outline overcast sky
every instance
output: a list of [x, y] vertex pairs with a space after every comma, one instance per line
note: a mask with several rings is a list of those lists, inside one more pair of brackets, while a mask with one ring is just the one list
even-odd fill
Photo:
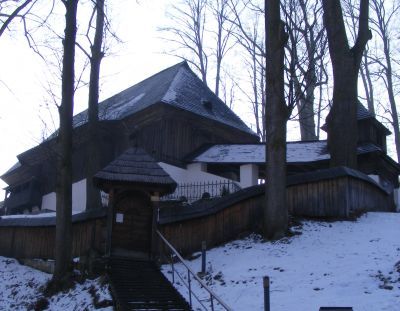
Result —
[[[51, 75], [43, 60], [34, 53], [28, 46], [20, 31], [7, 34], [0, 38], [0, 137], [1, 141], [0, 158], [0, 174], [4, 173], [17, 162], [16, 156], [22, 152], [40, 143], [44, 137], [57, 128], [59, 122], [50, 116], [58, 116], [54, 104], [48, 101], [49, 97], [46, 90], [50, 83], [57, 83], [57, 78]], [[112, 54], [103, 59], [101, 70], [101, 87], [100, 100], [107, 98], [129, 87], [155, 73], [180, 61], [180, 59], [164, 54], [163, 51], [167, 50], [165, 41], [161, 39], [162, 34], [157, 32], [157, 28], [167, 23], [166, 13], [174, 1], [170, 0], [137, 0], [109, 1], [112, 5], [110, 14], [112, 27], [123, 43], [113, 45]], [[254, 122], [249, 104], [241, 101], [233, 109], [251, 128]], [[75, 99], [75, 114], [87, 108], [87, 93], [82, 89], [77, 92]], [[62, 6], [55, 16], [56, 31], [62, 32], [64, 25], [64, 11]], [[293, 121], [289, 126], [289, 136], [291, 140], [298, 139], [298, 130], [293, 129]], [[0, 202], [4, 197], [4, 192], [0, 190]], [[0, 188], [4, 188], [6, 184], [0, 181]], [[80, 71], [78, 63], [76, 71]]]
[[[17, 162], [16, 155], [40, 143], [46, 126], [53, 130], [55, 125], [48, 113], [44, 99], [47, 97], [46, 90], [50, 78], [43, 60], [42, 60], [30, 50], [26, 42], [17, 32], [11, 36], [7, 34], [0, 38], [0, 137], [1, 141], [0, 154], [0, 174], [2, 174]], [[159, 38], [160, 34], [155, 30], [165, 19], [165, 10], [169, 1], [147, 0], [138, 2], [130, 0], [118, 0], [118, 7], [112, 7], [112, 25], [119, 37], [123, 40], [122, 44], [114, 45], [113, 55], [104, 59], [102, 64], [101, 99], [104, 99], [179, 61], [178, 59], [162, 54], [162, 42]], [[75, 103], [75, 114], [87, 108], [87, 99], [84, 94], [78, 94]], [[60, 27], [63, 27], [64, 20], [62, 14], [59, 18]], [[0, 201], [4, 200], [4, 193], [0, 191]], [[4, 188], [6, 184], [0, 181], [0, 187]], [[54, 114], [55, 109], [53, 105], [52, 109]]]
[[[18, 29], [18, 20], [13, 33], [7, 33], [0, 38], [0, 137], [1, 141], [0, 158], [0, 176], [18, 161], [16, 156], [22, 152], [40, 143], [44, 136], [56, 128], [59, 123], [50, 116], [57, 116], [56, 107], [49, 101], [47, 90], [49, 83], [57, 82], [57, 78], [50, 75], [44, 61], [29, 48], [26, 41]], [[119, 0], [118, 6], [111, 6], [111, 21], [112, 27], [123, 43], [113, 44], [112, 55], [103, 59], [101, 70], [101, 87], [100, 100], [107, 98], [164, 69], [181, 61], [180, 59], [164, 54], [166, 42], [161, 39], [162, 34], [156, 29], [167, 23], [166, 13], [173, 2], [166, 0], [162, 1], [156, 0], [137, 1], [129, 0]], [[87, 108], [87, 93], [83, 91], [78, 91], [75, 98], [75, 114]], [[62, 6], [55, 20], [61, 31], [64, 26], [64, 12]], [[249, 123], [249, 111], [239, 114]], [[0, 189], [0, 202], [4, 199], [4, 192]], [[4, 188], [6, 184], [0, 180], [0, 188]], [[78, 73], [80, 68], [75, 69]]]

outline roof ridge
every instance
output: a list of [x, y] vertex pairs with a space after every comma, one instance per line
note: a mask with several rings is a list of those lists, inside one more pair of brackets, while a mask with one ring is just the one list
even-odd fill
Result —
[[[173, 79], [172, 78], [168, 86], [168, 87], [165, 92], [161, 99], [161, 101], [165, 103], [169, 103], [169, 100], [166, 99], [168, 92], [169, 94], [172, 87], [173, 84], [177, 78], [177, 76], [180, 71], [182, 67], [186, 67], [187, 70], [188, 68], [190, 72], [195, 75], [191, 70], [186, 60], [183, 61], [173, 66], [174, 67], [180, 67], [176, 72]], [[170, 68], [172, 68], [171, 66]]]
[[[145, 83], [149, 80], [152, 79], [157, 76], [168, 71], [186, 64], [186, 66], [188, 66], [186, 61], [182, 61], [153, 74], [142, 80], [136, 83], [135, 84], [123, 89], [112, 95], [98, 102], [98, 106], [102, 104], [106, 101], [110, 100], [119, 96], [121, 96], [121, 94], [138, 87], [139, 86]], [[73, 118], [84, 115], [87, 113], [88, 109], [84, 109], [84, 110], [80, 112], [73, 116]], [[100, 110], [99, 112], [99, 117], [100, 115]]]

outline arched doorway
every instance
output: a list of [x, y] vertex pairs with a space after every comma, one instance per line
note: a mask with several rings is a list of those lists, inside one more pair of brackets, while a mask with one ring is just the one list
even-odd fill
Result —
[[126, 191], [116, 196], [113, 214], [111, 249], [112, 255], [133, 257], [143, 259], [148, 259], [151, 252], [153, 212], [149, 196], [141, 192], [133, 191]]

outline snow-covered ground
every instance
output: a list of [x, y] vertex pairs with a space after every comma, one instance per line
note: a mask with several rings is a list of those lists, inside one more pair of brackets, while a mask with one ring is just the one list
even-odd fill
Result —
[[[321, 306], [352, 307], [356, 311], [400, 310], [400, 213], [368, 213], [354, 222], [346, 221], [336, 222], [304, 221], [302, 227], [292, 228], [303, 234], [275, 242], [264, 242], [257, 236], [253, 235], [243, 240], [238, 240], [207, 252], [207, 268], [210, 274], [205, 278], [213, 291], [234, 310], [263, 310], [263, 289], [262, 280], [263, 276], [270, 276], [271, 311], [318, 311]], [[188, 262], [195, 272], [201, 269], [201, 257]], [[171, 280], [170, 266], [164, 265], [162, 270]], [[184, 287], [176, 284], [177, 288], [187, 297]], [[200, 292], [196, 282], [191, 282], [196, 288], [196, 292]], [[184, 271], [181, 265], [176, 265], [178, 271]]]
[[[31, 310], [34, 303], [42, 297], [41, 289], [51, 277], [51, 275], [19, 264], [15, 259], [0, 257], [0, 310], [22, 310]], [[102, 285], [99, 278], [94, 280], [87, 280], [82, 284], [77, 283], [75, 287], [67, 292], [59, 294], [48, 299], [49, 304], [46, 310], [62, 311], [96, 310], [111, 311], [112, 307], [99, 309], [95, 309], [94, 304], [94, 296], [97, 296], [97, 301], [112, 300], [108, 289], [108, 285]]]

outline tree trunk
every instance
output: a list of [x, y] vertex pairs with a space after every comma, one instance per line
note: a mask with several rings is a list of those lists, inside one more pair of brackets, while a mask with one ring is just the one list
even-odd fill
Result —
[[386, 70], [387, 82], [387, 88], [391, 110], [392, 120], [392, 124], [394, 133], [396, 150], [397, 156], [397, 160], [400, 161], [400, 139], [399, 122], [396, 102], [394, 92], [393, 81], [392, 77], [393, 77], [391, 61], [390, 54], [388, 47], [387, 48], [385, 44], [384, 52], [385, 50], [385, 55], [387, 66]]
[[66, 23], [65, 30], [65, 37], [63, 42], [64, 48], [62, 75], [62, 97], [61, 104], [59, 108], [60, 124], [58, 138], [58, 152], [56, 196], [56, 241], [55, 252], [56, 256], [55, 269], [53, 279], [60, 281], [67, 280], [71, 272], [72, 252], [72, 153], [72, 124], [74, 100], [74, 73], [76, 33], [77, 25], [76, 20], [78, 0], [70, 0], [64, 2], [66, 7], [66, 12], [65, 19]]
[[288, 211], [286, 201], [286, 125], [288, 117], [288, 109], [285, 103], [284, 92], [284, 46], [287, 41], [287, 35], [284, 30], [284, 25], [280, 17], [280, 0], [265, 0], [265, 13], [266, 53], [267, 57], [266, 62], [266, 148], [266, 208], [264, 212], [264, 236], [268, 239], [273, 239], [281, 237], [286, 233], [288, 225]]
[[358, 74], [362, 56], [367, 42], [370, 38], [371, 34], [368, 28], [368, 0], [361, 0], [360, 6], [359, 29], [355, 44], [350, 50], [345, 29], [340, 0], [323, 0], [324, 22], [327, 33], [328, 39], [329, 50], [331, 58], [334, 78], [333, 101], [332, 107], [327, 117], [328, 141], [328, 146], [331, 157], [330, 166], [345, 166], [353, 168], [357, 168], [357, 142], [358, 138], [357, 129], [357, 110], [358, 94], [357, 90]]
[[314, 103], [313, 101], [309, 101], [306, 99], [300, 99], [299, 116], [299, 120], [301, 139], [303, 141], [310, 141], [317, 140], [317, 136], [315, 132], [315, 131], [314, 108], [313, 110]]
[[100, 191], [93, 185], [93, 177], [100, 168], [100, 141], [98, 109], [99, 91], [100, 65], [103, 57], [102, 46], [104, 23], [104, 0], [96, 0], [96, 28], [94, 42], [91, 48], [91, 56], [90, 61], [91, 67], [90, 74], [89, 91], [88, 114], [88, 122], [89, 138], [86, 159], [87, 170], [86, 191], [87, 196], [86, 201], [86, 209], [88, 210], [102, 207], [101, 206], [101, 202]]
[[[391, 49], [389, 33], [389, 22], [391, 18], [391, 12], [386, 13], [383, 1], [379, 2], [374, 0], [373, 5], [377, 17], [377, 21], [379, 36], [382, 40], [383, 45], [383, 49], [385, 60], [384, 72], [383, 74], [385, 77], [387, 90], [390, 106], [394, 136], [397, 158], [398, 162], [400, 159], [400, 136], [399, 121], [395, 96], [393, 77], [392, 61], [391, 54]], [[395, 5], [393, 8], [394, 12], [400, 7]], [[389, 17], [385, 18], [387, 13]]]
[[300, 133], [302, 141], [308, 141], [317, 140], [317, 136], [315, 132], [316, 127], [314, 117], [314, 98], [315, 84], [316, 79], [312, 80], [306, 78], [306, 84], [305, 97], [302, 93], [300, 82], [297, 76], [294, 76], [294, 82], [297, 94], [302, 94], [297, 98], [298, 104], [297, 104], [299, 116]]
[[367, 54], [367, 52], [365, 52], [363, 56], [363, 64], [361, 68], [360, 67], [360, 72], [364, 88], [368, 106], [368, 110], [374, 117], [375, 115], [374, 96], [373, 83], [372, 85], [371, 75], [369, 69]]

